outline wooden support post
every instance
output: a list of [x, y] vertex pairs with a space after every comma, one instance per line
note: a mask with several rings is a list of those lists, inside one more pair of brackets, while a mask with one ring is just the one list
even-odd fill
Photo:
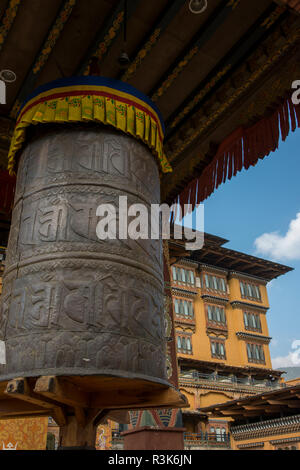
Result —
[[87, 424], [83, 425], [78, 420], [76, 416], [68, 416], [66, 425], [60, 428], [60, 443], [59, 450], [76, 449], [95, 449], [95, 445], [97, 428], [93, 421]]

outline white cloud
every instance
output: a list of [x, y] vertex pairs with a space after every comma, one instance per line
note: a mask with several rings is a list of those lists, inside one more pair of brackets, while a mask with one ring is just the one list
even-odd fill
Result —
[[300, 366], [300, 340], [294, 340], [291, 346], [291, 350], [287, 356], [283, 356], [272, 359], [272, 364], [275, 369], [277, 368], [292, 367]]
[[265, 256], [268, 256], [274, 259], [300, 259], [300, 211], [294, 219], [290, 222], [288, 230], [285, 235], [281, 235], [277, 232], [265, 233], [256, 239], [254, 243], [256, 248], [257, 254], [261, 254]]

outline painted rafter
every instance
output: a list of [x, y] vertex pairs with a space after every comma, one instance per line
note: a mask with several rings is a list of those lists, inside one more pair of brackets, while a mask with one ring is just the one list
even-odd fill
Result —
[[251, 29], [250, 35], [248, 31], [236, 47], [230, 50], [223, 60], [215, 67], [201, 83], [180, 106], [181, 111], [177, 108], [166, 123], [167, 130], [165, 136], [169, 136], [176, 128], [184, 118], [189, 116], [192, 111], [197, 107], [201, 105], [205, 99], [218, 85], [228, 74], [234, 68], [249, 54], [253, 47], [261, 41], [265, 34], [267, 29], [274, 25], [287, 9], [283, 6], [277, 6], [273, 5], [268, 8]]
[[143, 61], [157, 42], [165, 30], [171, 22], [186, 1], [187, 0], [175, 0], [168, 4], [167, 9], [163, 15], [156, 24], [150, 34], [142, 43], [139, 47], [131, 64], [123, 75], [122, 74], [121, 80], [128, 81], [136, 72], [141, 65]]
[[218, 10], [213, 12], [211, 16], [196, 37], [187, 47], [183, 53], [170, 68], [167, 72], [165, 76], [150, 94], [153, 101], [156, 102], [161, 98], [187, 66], [200, 50], [208, 41], [219, 27], [224, 23], [232, 12], [239, 4], [241, 0], [229, 0], [227, 3], [222, 5]]
[[[78, 75], [88, 75], [92, 58], [96, 56], [100, 63], [107, 55], [113, 43], [120, 33], [121, 27], [124, 21], [125, 11], [125, 4], [124, 0], [120, 0], [112, 13], [100, 29], [92, 46], [89, 50], [85, 59], [78, 69]], [[133, 14], [140, 0], [129, 0], [127, 11], [128, 19]]]
[[17, 14], [19, 7], [21, 3], [21, 0], [10, 0], [8, 5], [4, 13], [0, 28], [0, 52], [5, 42], [7, 36], [13, 24]]
[[47, 35], [46, 39], [43, 44], [32, 66], [28, 75], [23, 83], [13, 107], [10, 113], [10, 118], [16, 118], [19, 109], [21, 104], [26, 97], [28, 93], [30, 93], [34, 87], [37, 79], [41, 71], [45, 65], [53, 49], [59, 38], [61, 33], [73, 10], [76, 4], [77, 0], [65, 0]]
[[258, 81], [261, 76], [265, 73], [285, 54], [300, 40], [300, 29], [298, 29], [292, 33], [292, 34], [281, 47], [277, 50], [262, 64], [260, 68], [252, 73], [247, 82], [236, 88], [235, 92], [231, 94], [230, 98], [220, 106], [218, 108], [212, 115], [208, 116], [204, 123], [194, 129], [190, 134], [190, 135], [183, 139], [177, 147], [172, 150], [170, 157], [170, 161], [174, 161], [195, 139], [200, 137], [205, 132], [209, 126], [224, 114], [230, 107], [235, 102], [256, 82]]

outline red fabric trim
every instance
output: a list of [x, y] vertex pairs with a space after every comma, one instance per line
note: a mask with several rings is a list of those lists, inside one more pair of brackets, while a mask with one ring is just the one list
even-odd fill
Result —
[[[263, 118], [254, 125], [246, 129], [240, 127], [227, 137], [220, 145], [216, 155], [210, 164], [206, 166], [199, 178], [193, 180], [182, 193], [179, 197], [179, 202], [181, 205], [187, 202], [191, 193], [191, 204], [188, 212], [192, 212], [194, 208], [211, 195], [214, 190], [223, 182], [229, 180], [244, 168], [247, 169], [251, 166], [255, 166], [258, 160], [263, 158], [278, 148], [281, 130], [282, 141], [285, 141], [290, 131], [300, 127], [300, 105], [294, 105], [289, 96], [280, 104], [275, 112], [269, 117]], [[194, 196], [198, 190], [197, 198]]]

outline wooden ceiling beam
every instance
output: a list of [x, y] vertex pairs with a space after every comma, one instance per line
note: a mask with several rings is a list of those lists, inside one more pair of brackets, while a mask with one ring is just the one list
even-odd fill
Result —
[[181, 8], [186, 2], [186, 0], [175, 0], [167, 5], [167, 9], [163, 13], [159, 20], [152, 29], [149, 35], [142, 41], [134, 55], [134, 58], [131, 63], [127, 69], [120, 77], [121, 80], [127, 82], [132, 78], [144, 60], [150, 52], [157, 42], [162, 34], [177, 14]]
[[9, 0], [9, 2], [3, 14], [3, 15], [0, 28], [1, 30], [1, 38], [0, 51], [1, 51], [5, 43], [5, 41], [10, 30], [14, 22], [18, 12], [21, 2], [21, 0]]
[[232, 12], [234, 2], [225, 2], [213, 12], [207, 21], [206, 24], [201, 27], [199, 32], [196, 36], [187, 46], [184, 51], [171, 66], [163, 77], [150, 92], [151, 99], [156, 103], [173, 83], [195, 56], [214, 34], [216, 30], [222, 26]]
[[9, 116], [14, 119], [15, 119], [22, 103], [28, 95], [28, 94], [32, 92], [34, 88], [41, 71], [45, 65], [65, 25], [69, 19], [76, 4], [77, 0], [65, 0], [58, 13], [47, 34], [46, 38], [33, 63], [30, 68], [30, 71], [26, 78], [23, 82]]
[[278, 19], [284, 11], [285, 9], [281, 7], [281, 9], [271, 4], [256, 22], [254, 26], [248, 30], [238, 43], [238, 46], [234, 46], [222, 60], [208, 75], [186, 99], [180, 106], [180, 109], [176, 109], [174, 112], [166, 122], [166, 134], [167, 139], [184, 118], [190, 116], [191, 112], [202, 103], [207, 95], [213, 91], [216, 87], [228, 73], [232, 69], [237, 66], [252, 49], [256, 44], [260, 42], [265, 33], [266, 29], [263, 25], [266, 19], [272, 15], [276, 14], [273, 18], [274, 21]]
[[[114, 41], [116, 40], [120, 33], [122, 24], [123, 24], [125, 16], [124, 5], [124, 0], [119, 0], [113, 11], [101, 26], [94, 42], [87, 52], [86, 57], [79, 67], [76, 74], [79, 75], [87, 75], [88, 73], [90, 64], [93, 57], [97, 57], [99, 63], [102, 62], [107, 55]], [[127, 21], [136, 9], [141, 0], [131, 0], [128, 2], [127, 17]], [[109, 33], [112, 29], [114, 31], [115, 35], [111, 37]]]

